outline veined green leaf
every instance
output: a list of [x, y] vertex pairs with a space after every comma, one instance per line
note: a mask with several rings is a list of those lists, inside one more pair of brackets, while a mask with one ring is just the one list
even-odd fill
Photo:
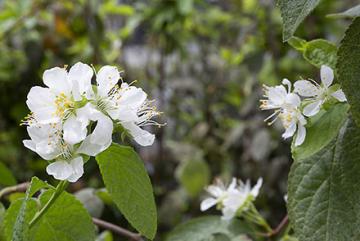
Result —
[[7, 186], [17, 185], [15, 184], [17, 183], [12, 173], [1, 161], [0, 163], [0, 185]]
[[293, 35], [298, 27], [301, 23], [311, 12], [320, 2], [322, 0], [279, 0], [278, 3], [281, 13], [283, 21], [283, 41], [285, 42], [289, 40]]
[[143, 163], [137, 154], [132, 148], [116, 144], [112, 144], [107, 150], [99, 154], [96, 158], [100, 168], [105, 185], [114, 202], [130, 223], [142, 234], [151, 240], [155, 237], [157, 226], [157, 213], [151, 183]]
[[289, 175], [288, 196], [288, 205], [289, 217], [297, 238], [302, 241], [357, 241], [360, 237], [360, 201], [359, 203], [360, 191], [359, 187], [360, 163], [360, 150], [358, 147], [360, 140], [360, 130], [352, 120], [347, 120], [336, 136], [325, 146], [311, 156], [296, 159], [292, 167]]
[[347, 30], [345, 36], [341, 42], [338, 52], [338, 59], [337, 68], [338, 80], [341, 85], [344, 92], [351, 107], [351, 112], [356, 123], [360, 126], [360, 97], [359, 93], [360, 87], [360, 65], [358, 60], [360, 59], [360, 40], [359, 36], [360, 28], [360, 18], [356, 18]]

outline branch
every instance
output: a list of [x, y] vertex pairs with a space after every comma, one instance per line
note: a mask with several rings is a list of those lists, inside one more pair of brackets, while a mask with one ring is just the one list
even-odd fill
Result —
[[281, 232], [282, 229], [287, 225], [289, 220], [288, 219], [288, 215], [286, 215], [282, 220], [277, 227], [267, 234], [268, 237], [271, 237], [276, 235]]
[[25, 192], [28, 187], [30, 184], [29, 182], [25, 182], [14, 186], [7, 187], [1, 190], [0, 191], [0, 199], [4, 196], [6, 196], [12, 193], [17, 192]]
[[144, 241], [140, 234], [129, 231], [119, 226], [113, 224], [96, 218], [92, 218], [94, 224], [98, 226], [99, 227], [112, 231], [117, 234], [127, 237], [134, 241]]

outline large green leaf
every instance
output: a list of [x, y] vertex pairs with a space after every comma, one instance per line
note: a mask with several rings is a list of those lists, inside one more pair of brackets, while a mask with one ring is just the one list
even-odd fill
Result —
[[360, 122], [360, 97], [359, 93], [360, 87], [360, 66], [359, 62], [360, 56], [360, 39], [359, 35], [360, 31], [360, 18], [356, 18], [347, 30], [345, 36], [342, 41], [339, 48], [338, 53], [338, 61], [337, 66], [338, 80], [341, 85], [351, 107], [351, 111], [354, 119], [359, 126]]
[[[52, 241], [56, 240], [67, 241], [88, 241], [95, 240], [95, 228], [89, 215], [80, 202], [73, 196], [65, 192], [63, 192], [55, 202], [48, 210], [35, 226], [30, 229], [27, 234], [22, 240], [31, 241]], [[23, 204], [22, 200], [14, 201], [6, 213], [5, 220], [5, 231], [9, 241], [11, 236], [15, 225], [16, 225], [16, 218], [21, 210]], [[40, 207], [38, 201], [33, 198], [28, 199], [27, 204], [28, 209], [24, 219], [28, 224], [35, 214], [49, 199], [55, 190], [48, 190], [40, 196]]]
[[196, 218], [182, 224], [178, 226], [167, 236], [166, 241], [200, 241], [211, 240], [215, 241], [226, 240], [239, 240], [237, 241], [246, 240], [244, 234], [251, 234], [254, 232], [253, 228], [244, 222], [234, 218], [231, 222], [222, 220], [220, 216], [203, 216], [205, 217]]
[[283, 21], [283, 40], [286, 41], [290, 39], [293, 35], [298, 27], [301, 23], [312, 10], [318, 5], [321, 0], [277, 0], [280, 7], [281, 14]]
[[13, 175], [11, 171], [1, 162], [0, 163], [0, 185], [9, 186], [15, 185], [17, 183], [16, 180]]
[[355, 6], [343, 12], [339, 13], [331, 14], [327, 15], [328, 17], [333, 18], [352, 18], [359, 17], [360, 15], [360, 5]]
[[360, 150], [358, 147], [360, 140], [360, 129], [356, 126], [352, 120], [347, 120], [336, 136], [325, 146], [313, 155], [305, 158], [296, 159], [289, 174], [288, 201], [289, 216], [296, 235], [301, 241], [356, 241], [360, 240], [360, 198]]
[[349, 108], [348, 104], [339, 103], [335, 105], [330, 109], [324, 113], [319, 117], [309, 126], [307, 126], [307, 134], [305, 140], [303, 144], [297, 147], [293, 146], [292, 148], [292, 152], [294, 159], [303, 159], [309, 157], [319, 151], [327, 145], [330, 141], [336, 137], [340, 129], [347, 117], [347, 113]]
[[142, 234], [148, 238], [153, 239], [156, 233], [157, 225], [157, 215], [152, 186], [144, 165], [142, 161], [137, 154], [132, 148], [116, 144], [112, 144], [108, 149], [97, 156], [96, 159], [99, 165], [103, 178], [106, 187], [113, 200], [124, 215], [131, 224], [135, 228]]
[[332, 67], [334, 70], [336, 66], [337, 52], [337, 47], [332, 43], [326, 40], [322, 39], [318, 39], [310, 41], [306, 41], [302, 39], [296, 37], [292, 37], [288, 42], [289, 44], [302, 53], [305, 60], [317, 67], [321, 67], [321, 65], [326, 65]]
[[0, 241], [6, 241], [5, 236], [3, 224], [3, 221], [6, 210], [2, 203], [0, 201]]

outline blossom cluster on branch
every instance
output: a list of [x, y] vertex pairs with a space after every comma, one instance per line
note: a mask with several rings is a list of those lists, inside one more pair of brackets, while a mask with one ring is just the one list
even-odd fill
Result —
[[319, 113], [324, 103], [332, 101], [347, 102], [346, 97], [338, 84], [332, 85], [334, 78], [334, 73], [332, 69], [326, 65], [322, 65], [320, 70], [321, 84], [319, 84], [313, 80], [299, 80], [294, 83], [294, 88], [292, 91], [292, 84], [288, 79], [284, 79], [281, 85], [271, 87], [267, 86], [264, 86], [265, 95], [264, 96], [266, 99], [261, 100], [261, 104], [260, 108], [263, 110], [274, 110], [274, 113], [264, 120], [268, 121], [271, 126], [279, 117], [286, 131], [281, 135], [285, 139], [291, 137], [297, 132], [294, 144], [296, 146], [300, 145], [305, 141], [306, 131], [307, 117], [311, 117]]
[[[50, 163], [46, 168], [48, 175], [53, 175], [56, 179], [76, 182], [84, 173], [83, 165], [89, 156], [95, 156], [109, 147], [112, 142], [112, 136], [114, 129], [120, 127], [124, 132], [132, 137], [139, 145], [146, 146], [153, 144], [155, 136], [140, 127], [151, 125], [160, 125], [151, 118], [160, 114], [153, 105], [153, 101], [149, 101], [145, 92], [141, 89], [123, 82], [117, 68], [113, 66], [104, 66], [97, 72], [88, 65], [80, 62], [68, 69], [56, 67], [45, 71], [43, 75], [43, 81], [46, 87], [35, 86], [31, 88], [26, 102], [31, 112], [25, 119], [23, 124], [27, 125], [27, 129], [30, 139], [22, 141], [25, 146], [35, 152]], [[95, 73], [96, 84], [92, 86], [92, 78]], [[121, 80], [120, 86], [117, 84]]]

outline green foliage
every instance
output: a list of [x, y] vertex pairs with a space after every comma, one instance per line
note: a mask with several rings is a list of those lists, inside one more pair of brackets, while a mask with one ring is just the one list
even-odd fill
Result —
[[232, 220], [231, 222], [222, 220], [219, 216], [203, 216], [205, 217], [196, 218], [189, 221], [181, 224], [177, 227], [167, 236], [166, 241], [184, 241], [188, 240], [195, 241], [202, 241], [209, 240], [218, 241], [222, 240], [237, 241], [248, 240], [245, 234], [250, 234], [254, 232], [254, 231], [250, 225], [244, 222], [237, 219]]
[[289, 211], [289, 216], [297, 237], [303, 241], [314, 241], [319, 240], [330, 241], [352, 241], [359, 240], [360, 234], [359, 226], [360, 204], [358, 200], [360, 193], [358, 176], [360, 175], [360, 150], [358, 146], [360, 134], [360, 130], [352, 120], [347, 120], [336, 137], [333, 137], [329, 143], [314, 154], [308, 157], [295, 159], [289, 177], [288, 195], [289, 195], [288, 207]]
[[16, 180], [13, 175], [11, 171], [1, 162], [0, 163], [0, 185], [7, 186], [11, 186], [16, 184]]
[[322, 39], [318, 39], [310, 41], [306, 41], [302, 39], [296, 37], [292, 37], [288, 42], [290, 45], [302, 53], [305, 60], [306, 60], [313, 65], [317, 67], [321, 67], [321, 65], [325, 65], [329, 66], [335, 70], [336, 65], [337, 51], [337, 47], [332, 43], [326, 40]]
[[312, 118], [312, 122], [307, 127], [307, 133], [306, 138], [303, 144], [297, 147], [293, 146], [292, 151], [293, 157], [295, 160], [304, 159], [309, 157], [313, 155], [325, 147], [336, 136], [337, 136], [340, 129], [347, 117], [347, 112], [349, 108], [348, 104], [339, 103], [334, 106], [330, 109], [324, 113], [322, 113], [320, 117], [318, 116]]
[[2, 203], [0, 201], [0, 241], [6, 241], [5, 237], [5, 233], [4, 228], [3, 221], [5, 214], [6, 210]]
[[360, 16], [360, 5], [358, 5], [356, 6], [351, 8], [343, 12], [339, 13], [331, 14], [327, 15], [328, 17], [333, 18], [355, 18]]
[[[56, 240], [67, 241], [71, 241], [75, 240], [80, 241], [88, 241], [95, 240], [95, 228], [89, 215], [80, 202], [73, 196], [65, 192], [63, 192], [53, 205], [48, 210], [36, 225], [29, 230], [28, 233], [24, 233], [22, 239], [13, 238], [12, 240], [41, 241], [53, 241], [56, 236]], [[5, 223], [5, 231], [9, 241], [11, 240], [13, 229], [15, 233], [17, 222], [16, 217], [20, 215], [23, 204], [23, 200], [18, 200], [11, 204], [10, 208], [7, 210], [4, 223]], [[38, 201], [33, 198], [27, 199], [27, 211], [23, 221], [28, 224], [35, 214], [49, 199], [55, 190], [48, 190], [39, 197], [40, 207]]]
[[204, 188], [208, 184], [210, 180], [210, 171], [208, 165], [204, 160], [200, 159], [196, 159], [194, 160], [190, 159], [181, 163], [177, 170], [176, 175], [181, 184], [185, 189], [190, 196], [193, 197], [197, 196]]
[[320, 2], [320, 0], [279, 0], [278, 2], [280, 9], [283, 21], [283, 42], [288, 41], [293, 35], [298, 27], [301, 23], [311, 12]]
[[351, 110], [353, 117], [357, 124], [360, 124], [360, 96], [358, 92], [360, 88], [360, 65], [358, 61], [360, 57], [360, 40], [359, 36], [360, 26], [360, 18], [356, 18], [347, 30], [345, 36], [341, 42], [338, 52], [338, 62], [337, 66], [338, 80], [341, 85], [351, 107]]
[[106, 187], [113, 200], [130, 223], [142, 234], [151, 240], [155, 237], [157, 226], [157, 215], [153, 192], [151, 183], [143, 163], [137, 154], [132, 148], [116, 144], [112, 144], [108, 149], [97, 156], [96, 159], [99, 165], [103, 178]]
[[113, 237], [111, 232], [107, 231], [102, 232], [97, 238], [96, 241], [113, 241]]

